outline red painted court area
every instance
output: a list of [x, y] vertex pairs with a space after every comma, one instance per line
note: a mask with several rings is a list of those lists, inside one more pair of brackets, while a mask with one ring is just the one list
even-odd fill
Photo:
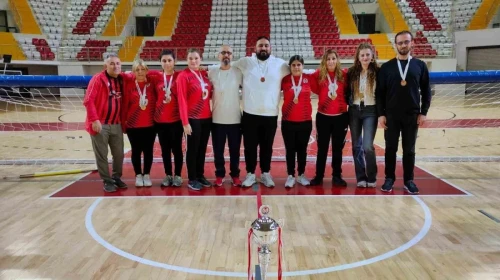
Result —
[[[216, 187], [206, 188], [200, 191], [195, 191], [188, 188], [186, 179], [181, 187], [159, 187], [164, 176], [162, 163], [155, 163], [151, 173], [153, 186], [148, 188], [138, 188], [134, 187], [135, 175], [131, 164], [125, 164], [123, 180], [129, 185], [129, 189], [112, 193], [105, 193], [102, 188], [102, 182], [96, 172], [88, 175], [78, 181], [73, 183], [50, 197], [95, 197], [104, 196], [108, 197], [139, 196], [251, 196], [257, 194], [257, 189], [233, 187], [228, 180], [222, 187]], [[319, 186], [303, 186], [296, 184], [294, 188], [288, 189], [284, 187], [287, 175], [285, 162], [273, 162], [271, 173], [276, 184], [275, 188], [268, 188], [260, 184], [261, 195], [379, 195], [401, 195], [405, 194], [402, 181], [402, 168], [400, 163], [397, 167], [397, 179], [393, 192], [389, 194], [380, 191], [380, 186], [383, 182], [383, 164], [379, 164], [378, 187], [374, 188], [357, 188], [354, 173], [354, 167], [352, 163], [343, 163], [343, 177], [348, 182], [348, 187], [333, 186], [331, 182], [331, 168], [327, 168], [323, 185]], [[465, 195], [465, 193], [417, 167], [415, 167], [415, 182], [420, 190], [420, 195]], [[211, 182], [215, 178], [213, 163], [206, 163], [205, 175]], [[305, 173], [310, 179], [315, 173], [314, 162], [308, 162]], [[240, 178], [243, 179], [246, 173], [244, 163], [240, 165], [242, 171]], [[182, 178], [186, 178], [187, 174], [184, 167]], [[225, 166], [228, 171], [229, 166]]]
[[[225, 177], [228, 181], [221, 187], [206, 188], [200, 191], [191, 190], [187, 186], [187, 179], [184, 183], [180, 188], [172, 187], [163, 188], [159, 186], [165, 175], [162, 163], [154, 163], [151, 173], [153, 186], [148, 188], [135, 188], [135, 175], [131, 164], [127, 162], [124, 166], [122, 179], [129, 185], [129, 189], [113, 193], [105, 193], [102, 188], [102, 182], [99, 177], [98, 173], [92, 173], [73, 183], [56, 193], [51, 197], [65, 197], [130, 196], [249, 196], [257, 194], [257, 189], [234, 187], [230, 184], [229, 175]], [[284, 187], [287, 176], [286, 163], [282, 161], [272, 161], [271, 171], [276, 187], [270, 188], [260, 185], [261, 195], [401, 195], [405, 194], [402, 179], [403, 175], [401, 162], [398, 162], [396, 173], [397, 179], [393, 192], [389, 194], [380, 191], [380, 187], [384, 180], [384, 163], [378, 163], [378, 188], [357, 188], [353, 162], [344, 162], [342, 169], [343, 178], [349, 183], [347, 187], [334, 186], [331, 179], [332, 169], [328, 162], [323, 185], [319, 186], [303, 186], [296, 184], [294, 188], [288, 189]], [[442, 180], [417, 167], [414, 172], [415, 182], [419, 188], [421, 195], [465, 195], [465, 193]], [[285, 151], [281, 133], [278, 128], [275, 139], [273, 157], [285, 157]], [[205, 167], [205, 175], [212, 183], [215, 178], [215, 168], [213, 162], [206, 162]], [[315, 174], [315, 161], [307, 161], [305, 174], [310, 180]], [[315, 138], [315, 131], [313, 130], [308, 152], [308, 156], [315, 156], [317, 149]], [[343, 156], [352, 156], [352, 151], [349, 132], [348, 134]], [[240, 179], [243, 180], [246, 174], [245, 163], [240, 161]], [[155, 158], [161, 158], [161, 150], [156, 142], [155, 153]], [[377, 156], [384, 156], [384, 150], [379, 147], [375, 147]], [[207, 150], [207, 157], [213, 157], [210, 141]], [[182, 177], [187, 178], [187, 171], [184, 163]], [[226, 162], [226, 172], [229, 174], [229, 164]], [[257, 164], [257, 179], [260, 175], [260, 170]], [[130, 159], [130, 151], [125, 156]], [[242, 146], [240, 156], [244, 155]], [[228, 156], [228, 151], [226, 147], [226, 156]], [[331, 145], [329, 153], [331, 156]]]

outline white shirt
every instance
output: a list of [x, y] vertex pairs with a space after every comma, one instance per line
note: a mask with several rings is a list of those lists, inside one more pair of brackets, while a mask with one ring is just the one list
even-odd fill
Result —
[[[272, 55], [265, 61], [258, 60], [255, 53], [250, 57], [244, 57], [235, 62], [231, 65], [240, 69], [243, 75], [243, 90], [242, 94], [243, 106], [243, 111], [250, 114], [265, 116], [278, 116], [279, 112], [279, 104], [282, 78], [290, 73], [289, 66], [283, 59], [277, 58]], [[265, 77], [265, 81], [261, 82], [261, 77]]]
[[[371, 94], [368, 94], [370, 90], [367, 76], [366, 74], [364, 75], [360, 74], [359, 83], [359, 89], [360, 93], [363, 93], [364, 98], [364, 105], [367, 106], [371, 105], [375, 105], [375, 98], [374, 94], [376, 86], [376, 82], [374, 82], [373, 87], [371, 90]], [[358, 105], [360, 105], [360, 101], [362, 101], [358, 98], [353, 99], [353, 104]]]
[[214, 91], [212, 99], [213, 103], [212, 114], [212, 122], [220, 124], [239, 124], [241, 120], [241, 113], [239, 87], [242, 83], [242, 73], [238, 68], [232, 67], [228, 70], [223, 70], [219, 68], [209, 68], [208, 76], [214, 88]]

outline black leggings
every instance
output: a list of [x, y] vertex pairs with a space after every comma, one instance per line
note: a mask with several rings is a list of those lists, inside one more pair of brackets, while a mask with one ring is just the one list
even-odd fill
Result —
[[[131, 146], [131, 158], [135, 174], [150, 174], [151, 169], [153, 161], [153, 149], [156, 136], [156, 130], [152, 125], [151, 127], [141, 128], [127, 128], [126, 132], [128, 136]], [[144, 154], [144, 172], [142, 172], [141, 163], [141, 154]]]
[[172, 176], [172, 164], [171, 153], [174, 157], [174, 175], [181, 176], [183, 161], [182, 141], [183, 133], [183, 127], [181, 121], [170, 123], [156, 123], [156, 129], [158, 133], [159, 142], [161, 147], [163, 163], [164, 167], [165, 174]]
[[307, 155], [307, 148], [311, 133], [312, 129], [312, 121], [295, 122], [283, 120], [281, 123], [281, 128], [286, 151], [286, 159], [288, 176], [289, 175], [295, 176], [295, 159], [297, 156], [297, 167], [298, 175], [304, 174], [305, 170]]
[[346, 137], [349, 120], [349, 116], [347, 112], [340, 115], [332, 116], [325, 115], [318, 112], [316, 116], [317, 144], [318, 149], [317, 153], [316, 170], [316, 177], [322, 179], [324, 175], [330, 140], [331, 138], [332, 150], [332, 176], [337, 177], [341, 177], [342, 171], [342, 155]]
[[210, 134], [212, 122], [211, 118], [207, 119], [189, 119], [189, 123], [192, 129], [192, 134], [187, 136], [187, 141], [186, 162], [188, 175], [188, 179], [191, 181], [204, 177], [204, 171], [206, 151]]

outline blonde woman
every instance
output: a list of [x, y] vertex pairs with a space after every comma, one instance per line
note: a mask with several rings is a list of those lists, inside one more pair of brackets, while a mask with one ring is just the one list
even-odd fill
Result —
[[332, 142], [332, 181], [333, 185], [342, 186], [348, 185], [342, 178], [342, 154], [345, 143], [349, 119], [345, 97], [346, 72], [341, 69], [340, 59], [336, 51], [332, 50], [327, 50], [323, 56], [318, 70], [312, 75], [316, 78], [318, 85], [318, 111], [316, 115], [317, 147], [316, 176], [311, 180], [310, 185], [318, 185], [322, 184], [324, 175], [330, 139]]
[[361, 43], [357, 49], [354, 64], [348, 71], [349, 82], [346, 91], [346, 95], [349, 105], [349, 123], [352, 141], [353, 154], [357, 184], [358, 187], [376, 187], [376, 181], [377, 169], [375, 149], [373, 144], [377, 128], [377, 116], [375, 94], [377, 75], [379, 68], [374, 57], [373, 47], [367, 43]]
[[[136, 187], [148, 187], [152, 186], [150, 175], [153, 159], [153, 148], [156, 135], [156, 131], [154, 125], [154, 115], [156, 103], [155, 87], [147, 78], [148, 68], [143, 60], [136, 60], [133, 65], [132, 70], [133, 79], [127, 80], [124, 87], [123, 104], [121, 113], [123, 130], [128, 136], [131, 146], [131, 158], [136, 177]], [[142, 153], [144, 156], [144, 170], [141, 166], [141, 159]]]

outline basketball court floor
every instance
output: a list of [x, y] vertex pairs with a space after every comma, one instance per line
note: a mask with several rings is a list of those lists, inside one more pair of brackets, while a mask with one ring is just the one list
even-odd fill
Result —
[[[384, 142], [382, 128], [377, 131], [376, 140], [379, 173], [377, 189], [356, 188], [349, 133], [344, 151], [343, 177], [348, 183], [347, 187], [332, 186], [328, 163], [323, 186], [313, 187], [296, 186], [291, 189], [283, 188], [286, 177], [285, 152], [280, 129], [276, 135], [271, 172], [277, 185], [271, 189], [262, 186], [246, 189], [233, 187], [228, 183], [221, 187], [206, 188], [199, 192], [188, 190], [186, 180], [181, 188], [160, 188], [164, 174], [158, 144], [155, 149], [155, 161], [152, 172], [154, 186], [150, 188], [135, 188], [129, 150], [129, 141], [125, 136], [127, 154], [124, 166], [124, 180], [130, 186], [127, 190], [109, 194], [103, 192], [101, 181], [96, 172], [20, 179], [19, 175], [37, 172], [95, 168], [89, 135], [83, 129], [84, 111], [79, 100], [66, 101], [51, 109], [0, 102], [0, 203], [0, 279], [241, 279], [247, 276], [248, 257], [247, 236], [250, 225], [257, 217], [258, 205], [265, 204], [271, 207], [270, 216], [279, 222], [283, 230], [283, 279], [500, 279], [500, 105], [470, 106], [470, 98], [452, 106], [438, 97], [433, 101], [427, 122], [419, 131], [415, 180], [420, 190], [419, 196], [404, 194], [400, 157], [398, 163], [398, 177], [393, 194], [381, 193], [380, 186], [384, 180]], [[314, 130], [309, 145], [306, 174], [309, 179], [314, 176], [316, 140]], [[277, 246], [273, 244], [269, 275], [276, 280], [277, 264]], [[210, 145], [207, 150], [206, 175], [209, 180], [215, 179]], [[252, 245], [252, 266], [257, 263], [256, 245]], [[242, 180], [246, 173], [243, 159], [240, 166]], [[185, 164], [182, 176], [186, 178]]]

